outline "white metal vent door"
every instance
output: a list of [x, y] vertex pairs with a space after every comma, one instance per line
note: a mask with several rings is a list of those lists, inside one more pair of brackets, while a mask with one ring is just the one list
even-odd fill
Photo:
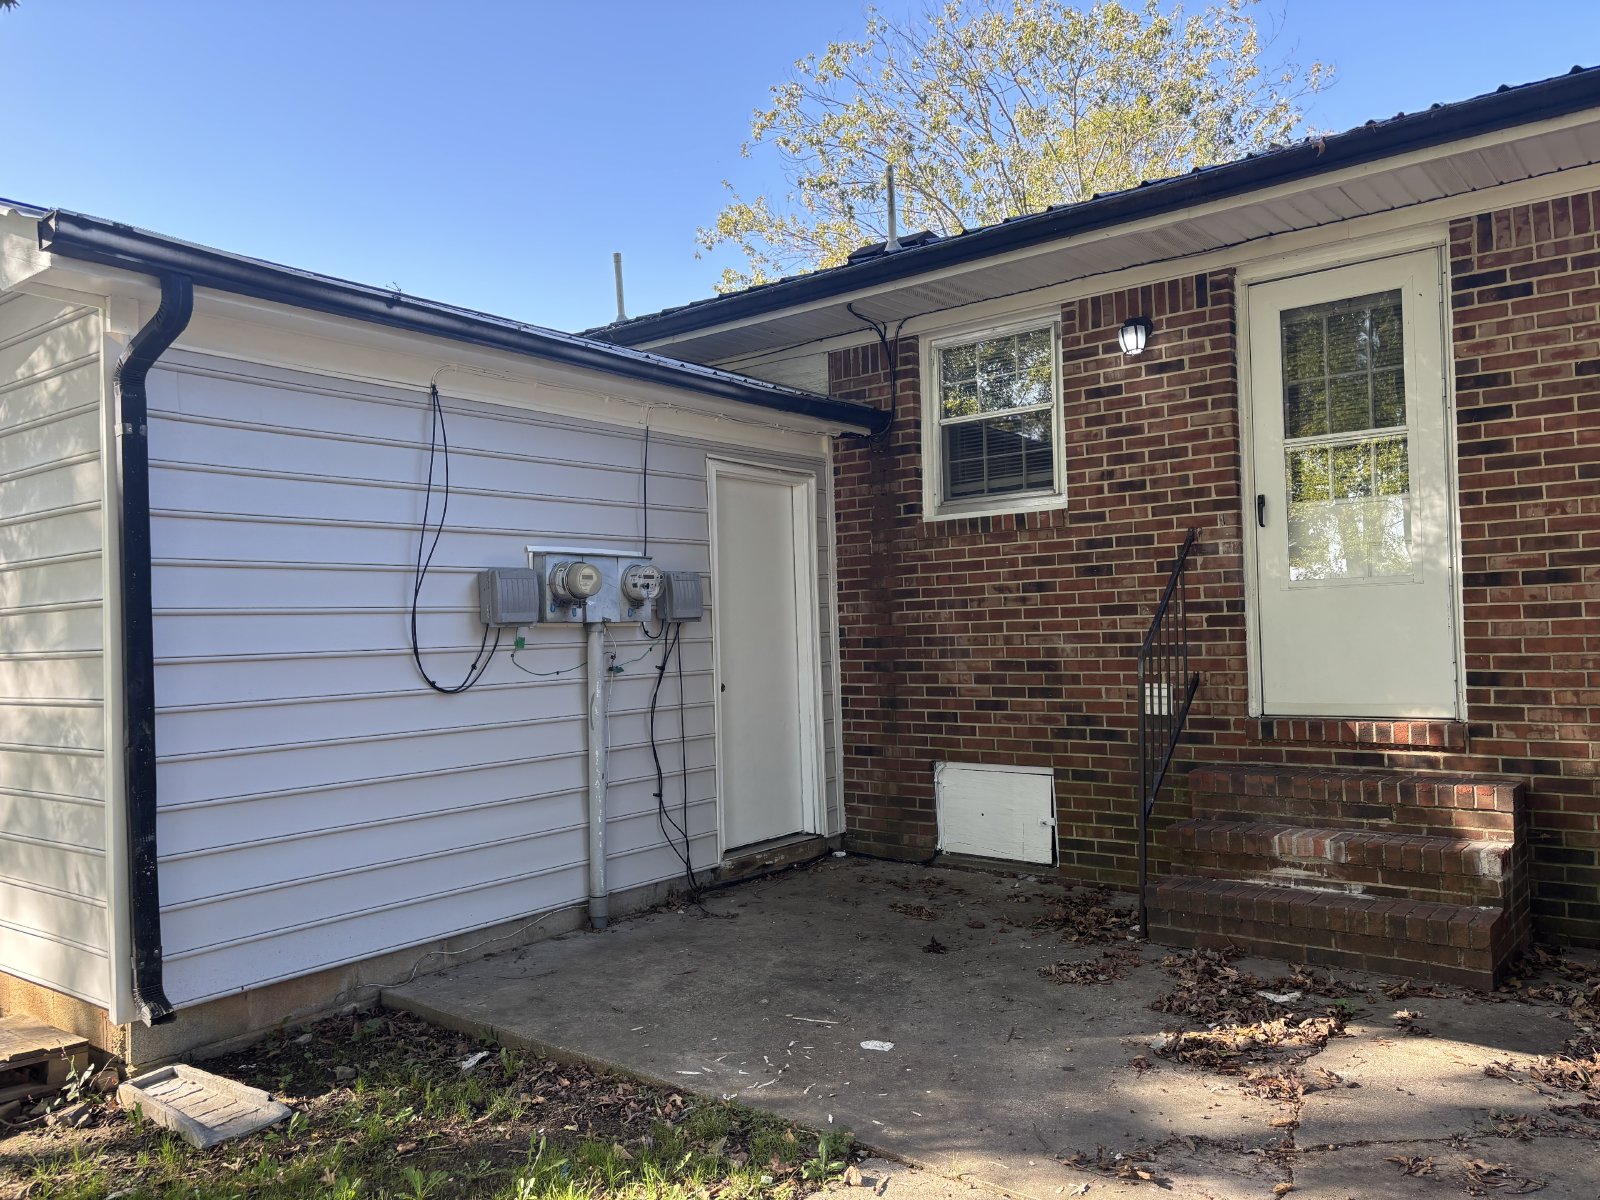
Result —
[[940, 852], [1047, 865], [1055, 860], [1054, 782], [1052, 769], [941, 762], [935, 765], [935, 788]]
[[715, 547], [713, 594], [719, 680], [721, 815], [725, 848], [741, 847], [804, 831], [806, 824], [806, 742], [802, 719], [807, 681], [802, 670], [796, 518], [797, 488], [788, 483], [721, 471], [714, 476]]

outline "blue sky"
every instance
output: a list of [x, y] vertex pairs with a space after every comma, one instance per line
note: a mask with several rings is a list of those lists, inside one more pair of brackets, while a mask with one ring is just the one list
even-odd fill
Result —
[[[225, 3], [178, 0], [26, 0], [0, 16], [0, 52], [10, 119], [0, 155], [0, 196], [94, 213], [211, 245], [566, 329], [602, 323], [612, 316], [611, 251], [624, 253], [631, 315], [709, 295], [725, 260], [694, 258], [693, 233], [721, 207], [725, 177], [750, 196], [779, 182], [774, 163], [739, 158], [750, 114], [798, 56], [860, 31], [865, 6], [857, 0], [612, 0], [608, 3], [332, 0]], [[1338, 82], [1309, 106], [1312, 123], [1329, 130], [1600, 62], [1600, 11], [1591, 0], [1535, 0], [1515, 6], [1526, 19], [1507, 19], [1507, 1], [1288, 0], [1259, 10], [1283, 49], [1336, 64]], [[887, 14], [920, 10], [923, 4], [881, 0]]]

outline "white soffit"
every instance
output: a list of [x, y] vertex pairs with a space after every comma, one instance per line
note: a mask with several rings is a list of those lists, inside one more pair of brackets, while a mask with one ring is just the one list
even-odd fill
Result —
[[1300, 190], [1254, 199], [1247, 195], [1143, 228], [1138, 225], [1075, 237], [1020, 255], [974, 263], [931, 279], [911, 279], [866, 297], [846, 295], [812, 308], [755, 318], [741, 325], [686, 335], [661, 347], [668, 353], [694, 361], [718, 362], [862, 331], [862, 322], [844, 308], [849, 300], [878, 320], [892, 321], [1135, 267], [1223, 249], [1279, 234], [1307, 230], [1349, 219], [1393, 212], [1438, 200], [1600, 163], [1600, 114], [1582, 123], [1539, 131], [1492, 145], [1465, 143], [1425, 160], [1369, 167], [1306, 180]]

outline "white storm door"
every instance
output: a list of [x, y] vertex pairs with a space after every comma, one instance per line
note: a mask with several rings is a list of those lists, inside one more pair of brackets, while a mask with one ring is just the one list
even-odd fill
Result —
[[1252, 286], [1248, 296], [1255, 494], [1245, 516], [1255, 539], [1259, 692], [1263, 714], [1400, 718], [1455, 718], [1459, 713], [1454, 612], [1452, 489], [1445, 407], [1443, 320], [1439, 256], [1427, 251]]
[[718, 731], [721, 829], [725, 851], [815, 829], [815, 798], [821, 773], [815, 761], [820, 743], [815, 732], [817, 680], [814, 528], [811, 524], [811, 479], [758, 468], [713, 462], [711, 468], [713, 621], [718, 679]]

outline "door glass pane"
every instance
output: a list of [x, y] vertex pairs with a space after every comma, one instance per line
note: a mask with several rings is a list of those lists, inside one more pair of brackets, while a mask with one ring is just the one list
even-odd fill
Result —
[[[1392, 291], [1285, 311], [1280, 318], [1286, 437], [1291, 438], [1328, 433], [1343, 433], [1405, 425], [1401, 293]], [[1319, 396], [1326, 405], [1325, 416], [1316, 415]]]
[[1412, 574], [1411, 492], [1406, 438], [1401, 437], [1288, 448], [1285, 453], [1288, 502], [1288, 542], [1290, 581], [1307, 583], [1405, 576]]
[[1303, 584], [1410, 576], [1413, 571], [1411, 516], [1412, 493], [1408, 451], [1401, 295], [1398, 290], [1285, 311], [1280, 316], [1283, 368], [1284, 452], [1290, 580]]

